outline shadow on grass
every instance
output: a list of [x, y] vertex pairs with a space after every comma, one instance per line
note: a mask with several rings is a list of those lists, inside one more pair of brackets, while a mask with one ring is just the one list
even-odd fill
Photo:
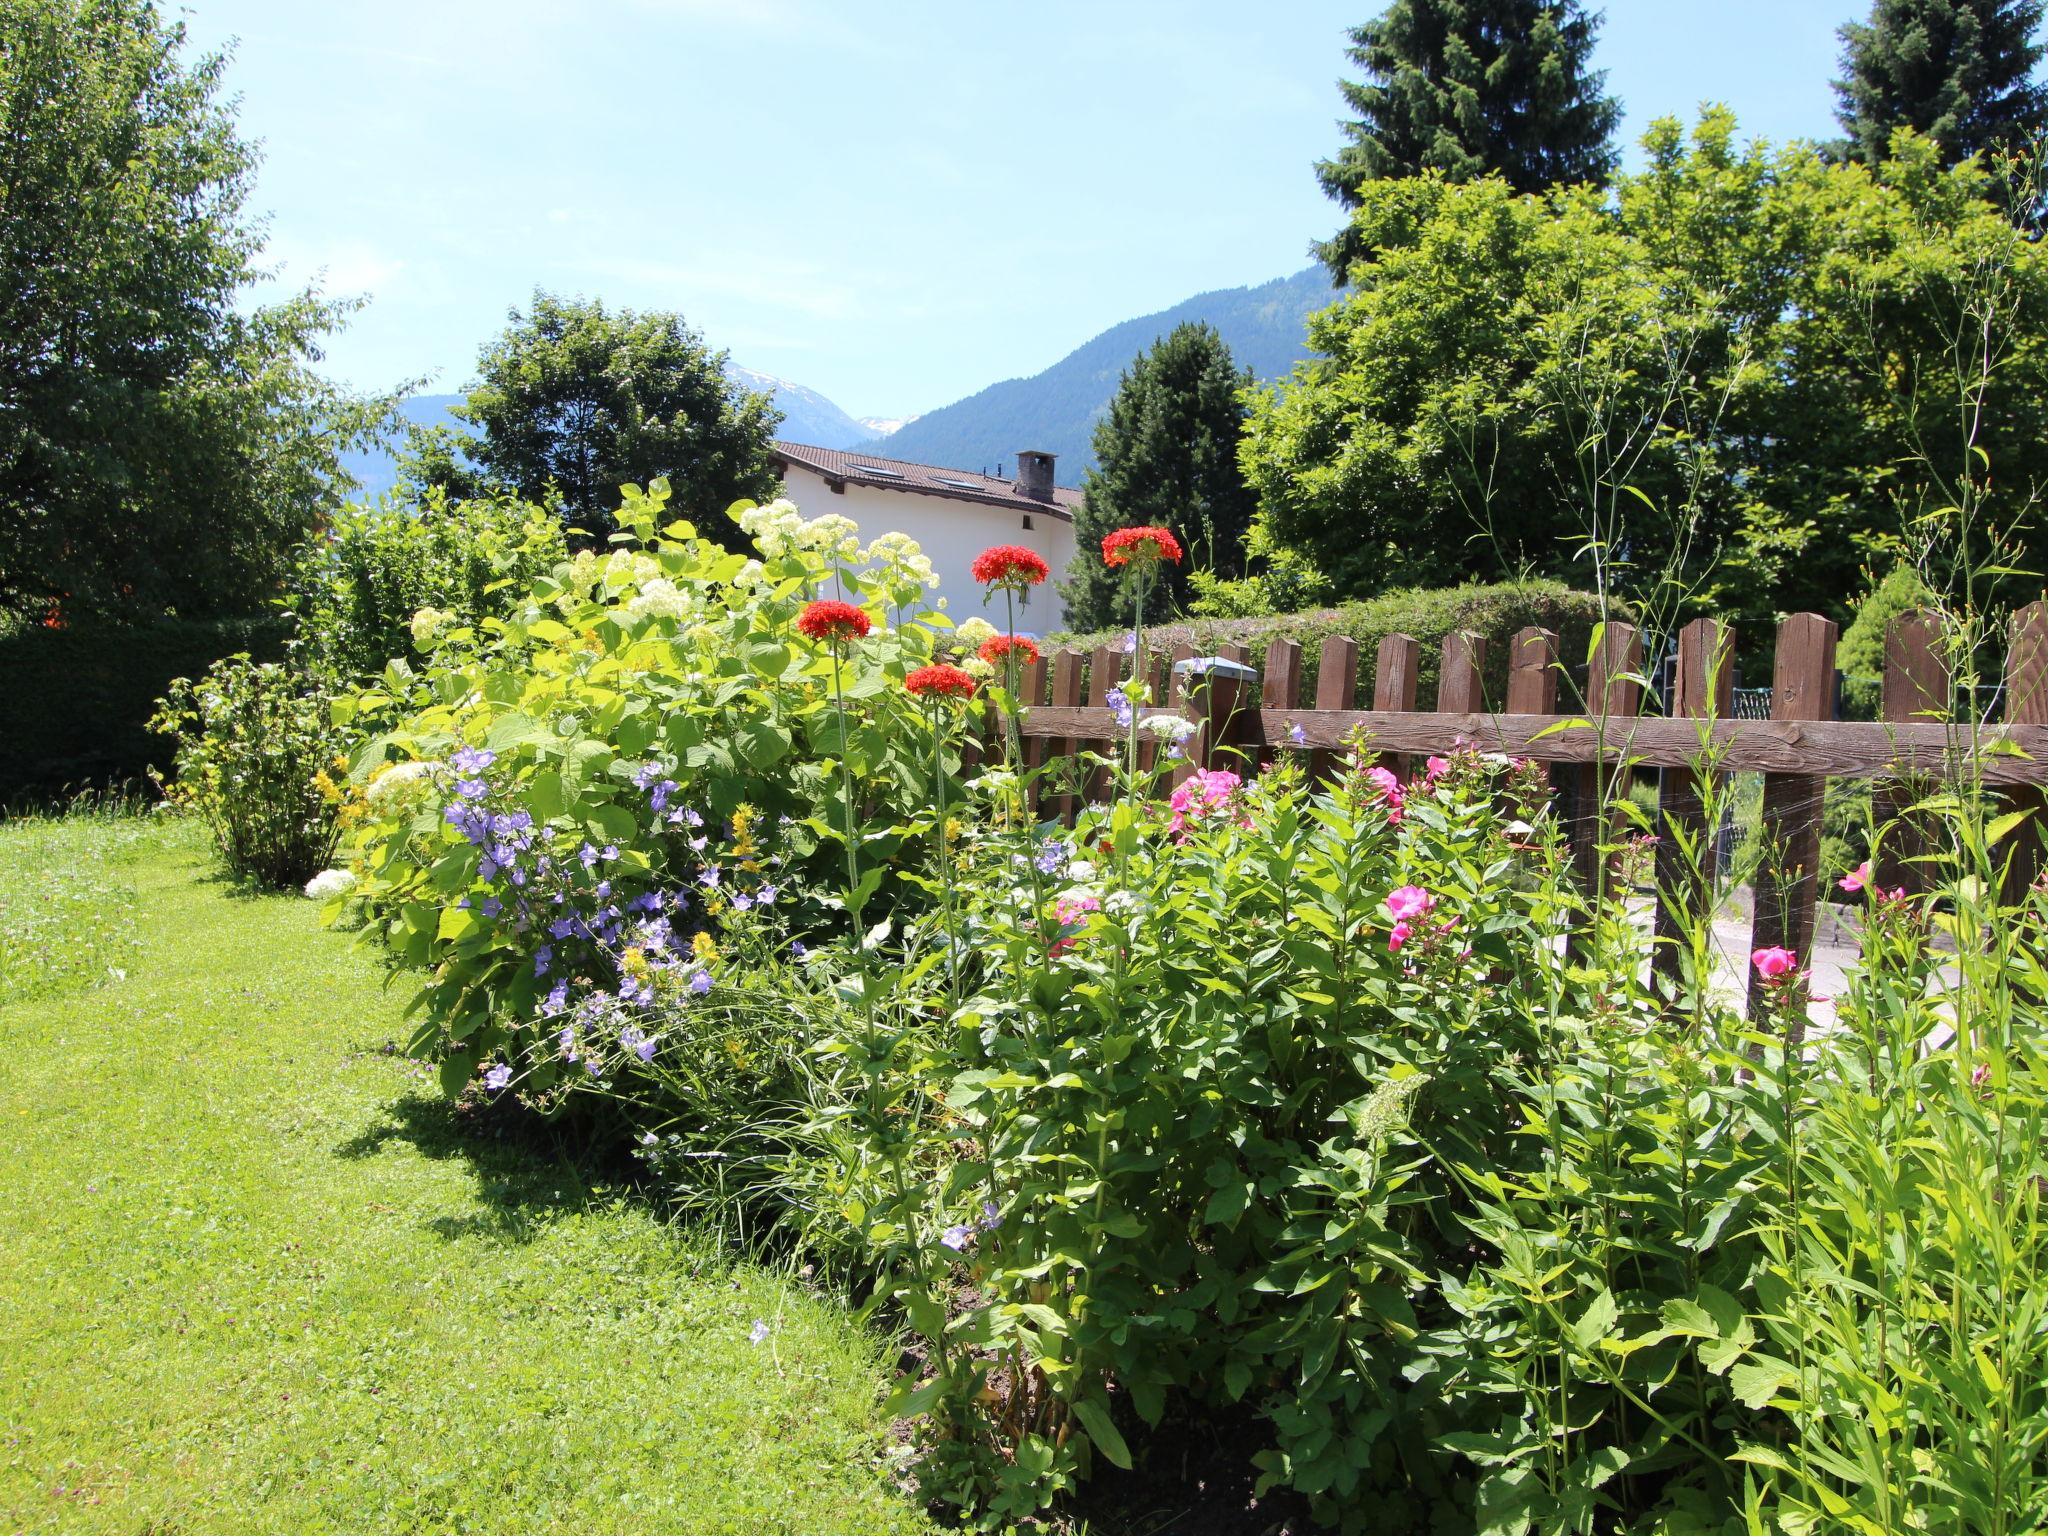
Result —
[[513, 1104], [453, 1103], [430, 1093], [407, 1093], [380, 1106], [377, 1120], [334, 1148], [336, 1157], [352, 1161], [371, 1159], [401, 1145], [433, 1161], [460, 1159], [468, 1164], [483, 1209], [466, 1215], [433, 1217], [424, 1226], [450, 1241], [474, 1236], [524, 1244], [542, 1234], [552, 1223], [595, 1204], [609, 1203], [628, 1181], [626, 1169], [576, 1146], [562, 1128]]

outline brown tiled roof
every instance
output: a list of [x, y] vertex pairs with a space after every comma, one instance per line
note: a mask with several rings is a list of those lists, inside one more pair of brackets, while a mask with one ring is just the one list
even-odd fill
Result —
[[778, 440], [772, 450], [783, 463], [801, 465], [831, 481], [935, 496], [1004, 507], [1023, 512], [1044, 512], [1071, 522], [1084, 494], [1078, 490], [1055, 486], [1051, 503], [1024, 494], [1014, 481], [976, 473]]

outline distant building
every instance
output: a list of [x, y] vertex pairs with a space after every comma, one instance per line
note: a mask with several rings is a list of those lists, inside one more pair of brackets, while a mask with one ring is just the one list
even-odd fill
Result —
[[1056, 589], [1075, 551], [1074, 515], [1083, 493], [1053, 484], [1054, 454], [1020, 451], [1015, 480], [876, 457], [868, 454], [779, 441], [772, 446], [783, 479], [783, 494], [809, 518], [835, 511], [857, 522], [864, 542], [892, 530], [917, 539], [941, 580], [937, 590], [955, 624], [978, 615], [1001, 627], [1005, 619], [1000, 600], [984, 609], [982, 588], [971, 578], [970, 565], [980, 551], [997, 544], [1021, 545], [1039, 553], [1051, 567], [1052, 579], [1031, 592], [1015, 618], [1019, 633], [1043, 634], [1065, 627], [1064, 606]]

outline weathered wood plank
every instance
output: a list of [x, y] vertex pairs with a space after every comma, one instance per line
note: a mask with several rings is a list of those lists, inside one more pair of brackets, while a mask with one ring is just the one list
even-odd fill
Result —
[[[1302, 652], [1298, 642], [1282, 637], [1269, 643], [1264, 659], [1260, 700], [1263, 709], [1289, 714], [1300, 700], [1301, 689]], [[1278, 755], [1276, 745], [1260, 746], [1255, 722], [1247, 720], [1245, 734], [1248, 751], [1258, 749], [1257, 759], [1262, 765], [1273, 763]]]
[[[1720, 770], [1870, 779], [1903, 774], [1958, 778], [1958, 743], [1952, 730], [1930, 723], [1891, 725], [1852, 722], [1736, 721], [1723, 719], [1706, 732]], [[1302, 724], [1306, 747], [1338, 748], [1354, 730], [1364, 730], [1376, 748], [1407, 753], [1443, 752], [1462, 738], [1480, 750], [1547, 762], [1585, 764], [1602, 754], [1591, 720], [1579, 715], [1442, 715], [1431, 712], [1261, 710], [1247, 718], [1256, 740], [1269, 744], [1285, 740], [1290, 722]], [[1612, 721], [1605, 741], [1608, 760], [1648, 767], [1694, 766], [1700, 760], [1701, 727], [1694, 721], [1643, 718]], [[1990, 750], [1981, 765], [1985, 782], [1998, 786], [2048, 782], [2048, 725], [1988, 726], [1980, 735]], [[1042, 706], [1027, 716], [1022, 731], [1027, 740], [1101, 730], [1112, 723], [1107, 710], [1054, 711]]]
[[[1613, 801], [1626, 793], [1628, 761], [1604, 760], [1597, 754], [1568, 774], [1572, 797], [1565, 819], [1574, 872], [1589, 902], [1610, 891], [1618, 862], [1615, 854], [1622, 823]], [[1633, 625], [1607, 623], [1590, 664], [1586, 695], [1588, 718], [1596, 737], [1629, 728], [1641, 711], [1642, 640]]]
[[[1375, 656], [1373, 711], [1415, 711], [1419, 680], [1419, 642], [1406, 633], [1394, 632], [1382, 637]], [[1406, 754], [1396, 754], [1386, 761], [1386, 765], [1403, 778], [1408, 775], [1408, 760]]]
[[[2007, 665], [2005, 721], [2008, 727], [2048, 726], [2048, 599], [2023, 606], [2011, 619]], [[2015, 791], [2007, 800], [2010, 810], [2032, 812], [2012, 838], [2006, 872], [2006, 900], [2017, 902], [2048, 862], [2048, 789], [2037, 778], [2028, 788]], [[1996, 760], [1986, 760], [1987, 769]]]
[[1485, 711], [1482, 677], [1487, 648], [1486, 638], [1482, 635], [1466, 632], [1451, 632], [1442, 642], [1437, 705], [1439, 713], [1478, 713]]
[[[1050, 703], [1063, 708], [1078, 708], [1082, 701], [1082, 678], [1083, 652], [1064, 647], [1053, 656]], [[1079, 807], [1079, 800], [1070, 787], [1077, 766], [1073, 761], [1080, 748], [1081, 739], [1077, 734], [1054, 740], [1049, 749], [1054, 759], [1065, 760], [1051, 772], [1059, 781], [1061, 789], [1054, 802], [1054, 809], [1063, 820], [1071, 822]]]
[[[1928, 613], [1897, 614], [1888, 627], [1880, 715], [1885, 722], [1932, 721], [1945, 722], [1949, 719], [1950, 677], [1938, 620]], [[1918, 796], [1918, 789], [1910, 783], [1880, 785], [1873, 797], [1873, 819], [1879, 835], [1874, 870], [1876, 882], [1887, 890], [1902, 886], [1915, 894], [1924, 889], [1926, 876], [1921, 857], [1931, 849], [1924, 818], [1917, 821], [1905, 813]]]
[[[1356, 700], [1359, 651], [1356, 641], [1348, 637], [1330, 636], [1324, 639], [1320, 647], [1315, 710], [1334, 713], [1351, 712]], [[1313, 780], [1325, 780], [1335, 777], [1340, 760], [1327, 743], [1317, 743], [1321, 749], [1311, 754], [1310, 771]], [[1262, 732], [1268, 742], [1276, 739], [1270, 731]], [[1279, 729], [1284, 733], [1292, 728], [1284, 722]]]
[[[1818, 885], [1822, 811], [1827, 769], [1815, 763], [1802, 771], [1766, 773], [1761, 821], [1762, 861], [1756, 877], [1751, 950], [1779, 946], [1794, 952], [1802, 969], [1810, 962]], [[1833, 715], [1837, 625], [1815, 613], [1790, 614], [1779, 624], [1773, 679], [1772, 718], [1777, 723], [1828, 721]], [[1803, 1006], [1796, 998], [1790, 1010], [1788, 1037], [1795, 1042], [1803, 1036]], [[1749, 1014], [1754, 1019], [1762, 1013], [1766, 992], [1751, 975]]]
[[[1659, 824], [1655, 861], [1659, 900], [1655, 916], [1654, 964], [1658, 973], [1675, 985], [1682, 979], [1684, 954], [1679, 939], [1694, 925], [1709, 919], [1716, 871], [1716, 831], [1704, 816], [1709, 776], [1687, 765], [1664, 768], [1659, 793]], [[1698, 618], [1680, 631], [1671, 712], [1678, 721], [1727, 718], [1732, 705], [1734, 634], [1712, 619]]]

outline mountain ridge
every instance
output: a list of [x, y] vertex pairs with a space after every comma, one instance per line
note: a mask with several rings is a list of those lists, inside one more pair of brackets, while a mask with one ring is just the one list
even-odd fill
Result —
[[1144, 351], [1179, 324], [1203, 320], [1218, 329], [1237, 363], [1263, 382], [1285, 377], [1296, 363], [1313, 356], [1306, 344], [1306, 316], [1336, 299], [1325, 269], [1318, 265], [1267, 283], [1201, 293], [1163, 310], [1112, 325], [1036, 375], [1001, 381], [910, 421], [887, 438], [851, 445], [874, 454], [967, 471], [993, 469], [1024, 449], [1038, 449], [1058, 455], [1057, 478], [1061, 485], [1077, 485], [1094, 462], [1092, 430], [1111, 400], [1123, 374]]

